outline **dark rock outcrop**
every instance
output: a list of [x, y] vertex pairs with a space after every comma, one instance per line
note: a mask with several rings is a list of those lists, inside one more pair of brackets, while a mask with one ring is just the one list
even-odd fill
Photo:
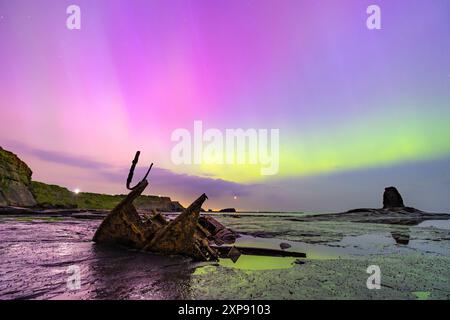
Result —
[[282, 250], [283, 250], [287, 249], [291, 247], [291, 245], [287, 243], [280, 243], [280, 245], [279, 245]]
[[[412, 207], [408, 207], [404, 206], [403, 200], [398, 190], [394, 187], [386, 187], [383, 197], [383, 208], [359, 208], [340, 213], [334, 213], [315, 215], [309, 215], [304, 217], [292, 218], [288, 220], [305, 222], [312, 221], [328, 221], [332, 219], [335, 221], [346, 221], [366, 223], [377, 223], [403, 225], [416, 225], [427, 220], [446, 220], [450, 219], [450, 214], [446, 213], [428, 213]], [[407, 237], [401, 237], [393, 234], [394, 239], [399, 243], [407, 243]]]
[[7, 206], [8, 204], [6, 200], [3, 196], [1, 190], [0, 191], [0, 206]]
[[185, 208], [177, 201], [172, 201], [170, 197], [161, 196], [154, 196], [140, 195], [136, 200], [136, 208], [139, 210], [149, 211], [150, 210], [155, 210], [165, 212], [182, 212]]
[[383, 196], [383, 207], [384, 209], [405, 207], [403, 200], [400, 194], [396, 188], [391, 186], [392, 187], [386, 187]]
[[0, 205], [5, 206], [12, 206], [31, 207], [36, 205], [36, 201], [30, 190], [32, 172], [26, 163], [21, 160], [18, 156], [11, 152], [7, 151], [0, 147]]
[[171, 212], [182, 212], [185, 208], [177, 201], [171, 201]]
[[229, 258], [234, 262], [232, 263], [236, 263], [240, 256], [241, 256], [241, 252], [237, 248], [233, 246], [228, 253], [227, 256]]
[[408, 245], [410, 240], [410, 236], [409, 232], [404, 232], [406, 231], [400, 232], [402, 231], [397, 231], [395, 232], [391, 232], [391, 234], [396, 243], [402, 245]]
[[235, 213], [236, 211], [236, 209], [234, 208], [223, 208], [225, 209], [221, 209], [219, 212], [231, 213]]

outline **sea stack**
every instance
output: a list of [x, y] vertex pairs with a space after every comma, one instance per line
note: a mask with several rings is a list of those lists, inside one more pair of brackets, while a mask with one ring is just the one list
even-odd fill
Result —
[[383, 209], [396, 208], [401, 207], [405, 207], [403, 200], [400, 194], [396, 188], [392, 186], [390, 187], [386, 187], [383, 196]]

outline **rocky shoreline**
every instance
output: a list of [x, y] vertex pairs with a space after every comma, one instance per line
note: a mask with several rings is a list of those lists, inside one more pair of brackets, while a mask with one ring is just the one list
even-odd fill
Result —
[[[360, 208], [338, 213], [306, 214], [300, 215], [293, 213], [279, 213], [273, 216], [296, 222], [333, 221], [341, 221], [363, 223], [370, 223], [411, 226], [417, 225], [426, 220], [450, 220], [450, 213], [431, 213], [407, 206], [401, 207], [390, 207], [389, 205], [383, 208]], [[74, 208], [69, 209], [59, 208], [30, 208], [14, 206], [0, 206], [0, 215], [42, 216], [57, 217], [70, 217], [82, 219], [103, 219], [111, 211], [107, 210]], [[255, 213], [253, 212], [244, 213], [224, 212], [214, 213], [209, 211], [207, 212], [201, 212], [201, 215], [218, 215], [230, 218], [239, 218], [248, 216], [257, 217], [264, 217], [264, 212]], [[149, 210], [138, 208], [138, 212], [144, 214]], [[165, 212], [165, 215], [175, 215], [177, 211]]]
[[[84, 193], [76, 194], [63, 187], [43, 183], [32, 180], [32, 171], [27, 164], [20, 159], [17, 155], [0, 147], [0, 215], [30, 215], [69, 216], [93, 219], [100, 219], [106, 216], [126, 195], [111, 195], [92, 193]], [[431, 213], [406, 206], [398, 190], [394, 187], [387, 187], [383, 195], [383, 208], [361, 208], [339, 213], [311, 214], [298, 217], [288, 217], [293, 221], [321, 221], [330, 220], [369, 223], [377, 223], [407, 225], [416, 225], [425, 220], [445, 220], [450, 219], [450, 214], [444, 213]], [[136, 209], [140, 212], [148, 212], [154, 210], [161, 212], [181, 212], [185, 209], [180, 203], [167, 197], [140, 195], [135, 202]], [[219, 211], [221, 215], [237, 217], [245, 215], [245, 213], [236, 214], [235, 208], [227, 208]], [[211, 210], [205, 212], [202, 208], [202, 214], [211, 214]], [[286, 217], [286, 213], [280, 213], [280, 217]], [[254, 212], [251, 216], [258, 216]]]

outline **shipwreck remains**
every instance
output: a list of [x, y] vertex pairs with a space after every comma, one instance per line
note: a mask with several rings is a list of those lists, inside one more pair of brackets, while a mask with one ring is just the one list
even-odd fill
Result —
[[288, 256], [303, 258], [307, 256], [303, 253], [286, 251], [287, 246], [281, 250], [252, 247], [235, 247], [234, 244], [239, 235], [219, 222], [211, 216], [199, 216], [207, 196], [203, 194], [171, 221], [154, 210], [147, 214], [140, 214], [133, 203], [143, 192], [149, 184], [147, 178], [152, 168], [152, 163], [143, 179], [133, 187], [131, 187], [134, 171], [139, 159], [140, 152], [138, 151], [135, 156], [128, 175], [126, 185], [130, 192], [105, 218], [97, 229], [93, 238], [94, 242], [101, 244], [120, 245], [130, 248], [165, 254], [185, 255], [201, 261], [214, 261], [220, 258], [229, 258], [235, 263], [242, 254], [249, 255], [272, 256], [284, 257]]
[[236, 234], [222, 225], [211, 217], [200, 217], [201, 206], [208, 197], [203, 194], [173, 220], [168, 220], [162, 215], [154, 211], [150, 214], [141, 217], [132, 202], [141, 195], [148, 185], [147, 178], [153, 164], [149, 168], [143, 179], [133, 187], [130, 187], [135, 169], [140, 154], [138, 150], [132, 163], [127, 180], [126, 185], [130, 192], [108, 215], [103, 221], [95, 233], [93, 241], [97, 243], [121, 245], [132, 248], [167, 254], [177, 254], [189, 256], [196, 260], [209, 261], [218, 259], [220, 254], [217, 250], [210, 246], [210, 241], [217, 244], [232, 243], [236, 240]]

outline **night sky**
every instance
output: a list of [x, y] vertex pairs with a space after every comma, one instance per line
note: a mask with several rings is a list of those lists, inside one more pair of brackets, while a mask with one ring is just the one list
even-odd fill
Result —
[[[141, 150], [140, 167], [155, 162], [147, 193], [170, 196], [186, 205], [204, 191], [210, 197], [205, 208], [233, 207], [250, 210], [335, 211], [360, 207], [380, 207], [384, 186], [398, 186], [407, 205], [430, 211], [450, 211], [450, 0], [347, 1], [203, 0], [131, 0], [39, 0], [0, 0], [0, 145], [17, 154], [31, 166], [35, 180], [93, 192], [123, 193], [127, 171], [136, 150]], [[280, 129], [280, 170], [276, 176], [261, 176], [258, 165], [175, 165], [171, 160], [171, 133], [178, 128], [192, 129], [194, 120], [201, 120], [205, 128]], [[382, 30], [368, 30], [366, 7], [375, 3], [381, 7]], [[81, 7], [81, 30], [68, 30], [66, 9], [71, 3]]]

